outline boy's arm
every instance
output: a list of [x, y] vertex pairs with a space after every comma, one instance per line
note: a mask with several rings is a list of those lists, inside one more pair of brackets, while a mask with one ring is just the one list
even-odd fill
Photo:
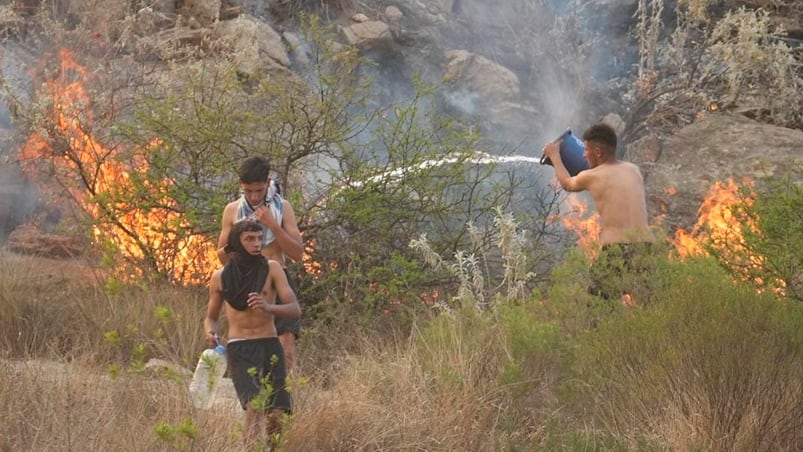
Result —
[[260, 206], [255, 211], [256, 216], [260, 223], [272, 231], [282, 253], [294, 261], [299, 261], [303, 255], [303, 246], [300, 232], [296, 223], [296, 219], [295, 214], [291, 205], [287, 200], [282, 200], [282, 223], [278, 222], [268, 206]]
[[217, 255], [221, 264], [224, 265], [228, 262], [228, 256], [225, 249], [228, 242], [229, 234], [234, 223], [234, 219], [236, 212], [236, 203], [229, 203], [224, 209], [221, 221], [221, 230], [217, 246]]
[[221, 278], [222, 270], [220, 269], [213, 273], [209, 285], [209, 299], [207, 309], [207, 314], [204, 321], [205, 338], [208, 346], [214, 346], [215, 342], [215, 336], [219, 336], [218, 323], [219, 316], [223, 303], [223, 299], [221, 291]]
[[276, 235], [277, 239], [280, 240], [279, 244], [285, 254], [296, 263], [302, 259], [304, 250], [302, 237], [299, 229], [293, 207], [287, 200], [283, 200], [283, 220], [281, 230], [285, 233]]
[[289, 283], [289, 282], [282, 267], [277, 261], [269, 260], [270, 283], [273, 284], [278, 301], [282, 304], [269, 304], [269, 310], [274, 316], [289, 319], [299, 319], [302, 314], [296, 295]]

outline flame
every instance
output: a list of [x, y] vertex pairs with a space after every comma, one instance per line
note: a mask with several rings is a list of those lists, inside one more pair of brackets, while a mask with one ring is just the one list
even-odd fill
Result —
[[598, 242], [600, 231], [599, 215], [595, 212], [589, 214], [590, 208], [586, 202], [574, 193], [570, 193], [566, 199], [568, 210], [566, 214], [561, 216], [561, 221], [566, 228], [576, 233], [577, 237], [577, 244], [590, 258], [594, 258], [598, 253], [599, 249]]
[[[46, 93], [53, 101], [49, 111], [55, 137], [49, 136], [47, 140], [39, 133], [33, 133], [19, 151], [26, 170], [30, 173], [35, 163], [44, 157], [54, 163], [54, 174], [62, 180], [73, 178], [77, 172], [92, 177], [85, 179], [83, 187], [65, 183], [72, 198], [94, 219], [93, 236], [98, 243], [111, 243], [125, 261], [141, 263], [151, 258], [157, 270], [164, 271], [173, 281], [187, 284], [204, 282], [217, 259], [213, 242], [200, 235], [179, 236], [174, 231], [189, 227], [189, 223], [182, 218], [180, 206], [166, 195], [147, 209], [132, 205], [116, 205], [106, 210], [93, 200], [104, 196], [136, 191], [131, 174], [144, 174], [149, 168], [142, 158], [122, 159], [120, 148], [107, 148], [91, 134], [92, 119], [91, 110], [92, 98], [85, 88], [88, 81], [86, 69], [74, 60], [70, 51], [63, 49], [59, 55], [61, 70], [58, 76], [46, 82]], [[151, 194], [164, 193], [170, 186], [170, 181], [165, 180], [158, 184], [145, 185]], [[131, 268], [119, 269], [123, 275], [141, 277], [143, 265], [135, 265]], [[153, 140], [149, 145], [133, 154], [143, 154], [161, 144], [159, 140]]]
[[318, 261], [314, 260], [315, 244], [310, 241], [305, 241], [304, 252], [302, 256], [302, 263], [306, 273], [314, 277], [319, 277], [322, 273], [323, 265]]
[[[743, 240], [740, 219], [734, 216], [733, 208], [743, 202], [751, 203], [752, 199], [742, 197], [739, 193], [739, 188], [731, 177], [726, 184], [718, 180], [709, 190], [698, 211], [698, 219], [690, 232], [680, 229], [676, 231], [673, 243], [682, 257], [707, 254], [704, 248], [707, 243], [724, 247], [725, 242], [737, 247]], [[753, 181], [746, 180], [749, 185]]]
[[[749, 275], [761, 274], [765, 263], [765, 258], [748, 252], [743, 231], [744, 226], [757, 233], [758, 227], [754, 219], [737, 213], [733, 208], [741, 204], [750, 205], [755, 201], [755, 193], [751, 191], [745, 194], [741, 193], [738, 186], [731, 177], [726, 184], [718, 181], [711, 187], [698, 212], [698, 220], [690, 232], [683, 230], [677, 230], [673, 242], [681, 257], [709, 254], [706, 246], [712, 247], [729, 266], [737, 271], [744, 280], [751, 280], [760, 286], [764, 283], [762, 277]], [[783, 294], [785, 285], [780, 279], [774, 282], [776, 293]], [[745, 177], [743, 184], [748, 187], [752, 187], [754, 183], [751, 179]]]

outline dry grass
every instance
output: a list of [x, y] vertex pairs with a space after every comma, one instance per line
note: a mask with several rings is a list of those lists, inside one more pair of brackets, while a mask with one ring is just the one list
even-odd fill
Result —
[[[392, 350], [379, 350], [367, 344], [363, 354], [346, 358], [346, 362], [331, 386], [310, 385], [299, 394], [299, 410], [287, 435], [286, 451], [319, 450], [335, 451], [402, 450], [452, 451], [457, 450], [498, 450], [502, 444], [511, 444], [509, 434], [500, 425], [500, 417], [510, 403], [505, 394], [495, 383], [497, 375], [485, 375], [484, 381], [470, 377], [471, 371], [456, 377], [452, 381], [431, 371], [422, 360], [421, 350], [413, 344], [403, 344]], [[439, 349], [434, 353], [466, 367], [478, 365], [477, 356], [459, 356]], [[499, 373], [502, 368], [494, 367], [491, 372]], [[497, 354], [499, 350], [486, 350]]]
[[56, 260], [0, 252], [0, 295], [4, 308], [0, 313], [0, 356], [51, 358], [59, 359], [79, 357], [107, 365], [111, 362], [119, 366], [142, 365], [146, 359], [156, 356], [189, 366], [193, 365], [202, 345], [202, 319], [205, 312], [206, 288], [149, 287], [107, 287], [103, 272], [83, 262], [72, 260]]
[[[193, 409], [187, 395], [187, 375], [151, 372], [142, 365], [150, 358], [164, 359], [190, 370], [200, 349], [202, 308], [196, 289], [130, 289], [108, 292], [83, 264], [1, 253], [0, 292], [7, 311], [0, 318], [0, 333], [6, 365], [0, 366], [0, 380], [8, 382], [0, 390], [0, 403], [11, 414], [0, 427], [0, 436], [11, 450], [241, 450], [241, 427], [238, 412], [219, 408], [204, 413]], [[296, 413], [286, 426], [282, 450], [494, 450], [513, 441], [527, 443], [517, 425], [501, 427], [510, 398], [497, 384], [507, 357], [501, 332], [478, 325], [443, 325], [438, 334], [399, 342], [341, 324], [328, 329], [308, 328], [302, 336], [299, 378], [292, 381]], [[170, 306], [170, 319], [153, 314], [156, 306]], [[480, 346], [470, 335], [483, 337]]]
[[[516, 302], [483, 312], [468, 307], [434, 319], [407, 335], [392, 335], [382, 329], [364, 330], [353, 316], [331, 324], [316, 323], [305, 328], [301, 338], [301, 360], [291, 384], [296, 410], [286, 423], [279, 451], [326, 451], [669, 450], [793, 450], [800, 445], [800, 401], [803, 396], [797, 320], [803, 315], [793, 304], [783, 313], [774, 303], [760, 303], [753, 292], [730, 289], [730, 279], [702, 278], [696, 287], [687, 282], [677, 286], [685, 292], [663, 294], [674, 302], [647, 306], [642, 310], [616, 310], [594, 318], [596, 327], [582, 327], [591, 320], [563, 322], [565, 316], [593, 316], [571, 306], [572, 290], [554, 290], [545, 303]], [[156, 372], [145, 368], [143, 361], [157, 357], [190, 370], [200, 350], [203, 296], [196, 289], [134, 288], [109, 293], [80, 264], [0, 254], [0, 296], [5, 304], [1, 319], [0, 405], [6, 414], [0, 428], [0, 450], [113, 450], [122, 451], [203, 450], [242, 451], [242, 413], [237, 407], [217, 402], [210, 411], [194, 410], [187, 394], [188, 378], [184, 372]], [[63, 290], [56, 298], [29, 294], [52, 294], [50, 281]], [[719, 293], [728, 294], [728, 302], [716, 303]], [[18, 339], [21, 325], [32, 328]], [[569, 365], [577, 371], [568, 380]], [[24, 313], [22, 320], [7, 313]], [[689, 275], [703, 272], [692, 268]]]
[[[36, 360], [4, 362], [0, 369], [0, 379], [5, 382], [0, 389], [0, 403], [6, 412], [0, 434], [9, 450], [45, 451], [50, 450], [81, 450], [152, 451], [181, 449], [234, 451], [241, 449], [235, 437], [240, 429], [238, 417], [223, 414], [192, 411], [183, 382], [151, 375], [127, 375], [114, 379], [105, 374], [103, 369], [77, 362], [72, 363]], [[188, 419], [194, 426], [195, 438], [179, 433], [158, 435], [156, 429], [169, 430], [170, 425], [180, 425]]]

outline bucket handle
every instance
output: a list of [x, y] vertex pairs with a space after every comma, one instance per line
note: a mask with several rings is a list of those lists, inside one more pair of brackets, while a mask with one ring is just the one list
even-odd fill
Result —
[[[567, 129], [564, 133], [560, 135], [557, 139], [552, 142], [555, 143], [559, 146], [564, 142], [566, 136], [571, 133], [571, 129]], [[547, 156], [543, 155], [540, 158], [540, 164], [544, 165], [548, 164], [549, 159]]]

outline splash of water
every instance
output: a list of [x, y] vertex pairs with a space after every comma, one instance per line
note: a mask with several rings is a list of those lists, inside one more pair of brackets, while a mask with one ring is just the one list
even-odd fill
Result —
[[457, 162], [472, 164], [526, 163], [536, 163], [541, 165], [540, 158], [532, 157], [521, 155], [506, 155], [508, 156], [494, 155], [480, 151], [475, 151], [468, 157], [464, 154], [450, 154], [442, 157], [430, 159], [421, 162], [414, 165], [392, 169], [381, 173], [362, 181], [354, 181], [351, 187], [361, 188], [364, 184], [389, 180], [403, 179], [407, 174], [449, 164], [459, 163]]

